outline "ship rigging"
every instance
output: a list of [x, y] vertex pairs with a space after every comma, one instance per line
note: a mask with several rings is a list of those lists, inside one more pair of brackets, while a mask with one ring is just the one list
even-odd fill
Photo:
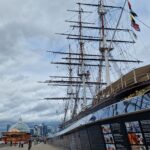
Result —
[[[129, 63], [135, 64], [143, 62], [137, 59], [128, 59], [124, 56], [129, 56], [126, 51], [131, 48], [131, 45], [135, 44], [135, 32], [133, 27], [128, 28], [124, 27], [122, 20], [126, 9], [127, 3], [130, 4], [128, 0], [125, 0], [122, 6], [115, 6], [111, 4], [107, 3], [103, 0], [99, 0], [97, 4], [95, 3], [90, 3], [80, 2], [76, 3], [78, 9], [72, 10], [68, 10], [69, 12], [77, 14], [77, 20], [68, 20], [65, 22], [71, 23], [70, 27], [73, 32], [67, 33], [57, 33], [57, 34], [65, 36], [69, 43], [69, 50], [59, 51], [47, 51], [53, 54], [62, 56], [61, 61], [52, 61], [51, 64], [60, 65], [60, 66], [64, 65], [67, 66], [68, 71], [67, 76], [50, 76], [50, 80], [47, 80], [43, 83], [48, 83], [48, 86], [67, 87], [66, 96], [45, 98], [45, 100], [61, 100], [65, 101], [64, 117], [63, 121], [64, 123], [71, 119], [73, 119], [79, 114], [83, 112], [87, 109], [104, 101], [104, 98], [107, 98], [111, 96], [111, 92], [106, 94], [107, 89], [112, 86], [115, 80], [112, 76], [115, 73], [117, 75], [117, 79], [122, 78], [127, 71], [132, 71], [133, 67], [129, 69]], [[93, 14], [97, 17], [93, 17], [92, 22], [89, 16]], [[112, 17], [111, 13], [116, 12], [117, 16]], [[128, 16], [129, 16], [129, 12], [126, 12]], [[88, 21], [83, 19], [88, 18]]]

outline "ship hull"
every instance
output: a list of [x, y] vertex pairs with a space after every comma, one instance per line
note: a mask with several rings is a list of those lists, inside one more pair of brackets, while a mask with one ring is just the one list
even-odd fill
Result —
[[[114, 106], [118, 106], [119, 107], [112, 112], [111, 108], [108, 112], [113, 116], [107, 117], [106, 113], [105, 115], [106, 117], [100, 119], [100, 118], [94, 121], [90, 121], [87, 123], [83, 124], [68, 131], [63, 133], [63, 130], [53, 138], [51, 140], [52, 143], [65, 149], [78, 150], [145, 150], [150, 149], [150, 98], [150, 94], [147, 94], [142, 96], [134, 98], [130, 100], [125, 101], [114, 104]], [[120, 113], [123, 112], [125, 113]]]

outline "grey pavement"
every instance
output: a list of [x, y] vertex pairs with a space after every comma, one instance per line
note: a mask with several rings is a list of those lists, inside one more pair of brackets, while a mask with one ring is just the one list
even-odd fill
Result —
[[[33, 143], [31, 150], [63, 150], [63, 149], [56, 147], [46, 144], [42, 144], [34, 145]], [[2, 148], [0, 148], [0, 150], [28, 150], [28, 145], [24, 145], [24, 147], [22, 148], [20, 148], [16, 146], [17, 147], [14, 146], [10, 147], [10, 146]]]

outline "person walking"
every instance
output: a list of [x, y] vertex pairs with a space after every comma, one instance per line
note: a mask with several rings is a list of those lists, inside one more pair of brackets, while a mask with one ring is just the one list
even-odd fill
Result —
[[18, 146], [20, 149], [21, 145], [21, 141], [20, 140]]
[[10, 140], [10, 146], [14, 145], [13, 144], [12, 140], [11, 142]]
[[32, 145], [32, 141], [33, 140], [29, 139], [28, 146], [28, 150], [31, 150]]
[[24, 145], [24, 141], [21, 141], [21, 147], [22, 149]]

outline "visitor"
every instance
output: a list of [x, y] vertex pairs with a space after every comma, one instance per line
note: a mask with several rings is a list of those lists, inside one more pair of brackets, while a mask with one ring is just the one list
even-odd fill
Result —
[[24, 145], [24, 141], [21, 141], [21, 147], [22, 149]]
[[21, 146], [21, 141], [19, 141], [19, 149]]
[[10, 146], [14, 145], [13, 144], [11, 140], [10, 142]]
[[28, 150], [31, 150], [32, 145], [32, 141], [33, 140], [29, 139], [28, 146]]

